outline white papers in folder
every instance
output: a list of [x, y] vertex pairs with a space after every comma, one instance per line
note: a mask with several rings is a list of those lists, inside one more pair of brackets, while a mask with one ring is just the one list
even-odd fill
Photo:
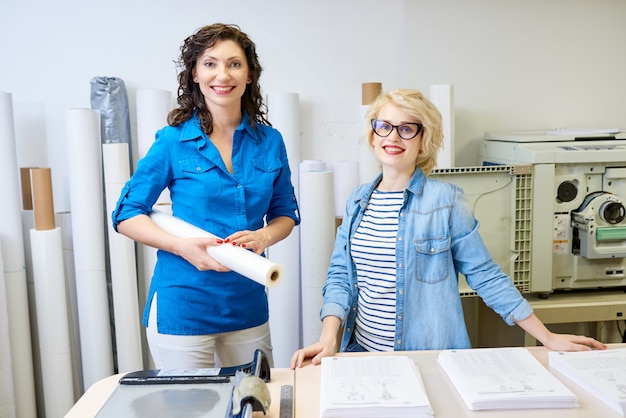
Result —
[[320, 418], [327, 418], [377, 418], [381, 417], [392, 418], [408, 417], [415, 418], [433, 418], [433, 411], [424, 387], [419, 369], [408, 356], [378, 356], [326, 357], [322, 359], [320, 385]]
[[470, 410], [489, 410], [557, 408], [573, 408], [578, 406], [576, 395], [572, 392], [540, 363], [528, 350], [519, 347], [507, 348], [452, 350], [441, 351], [437, 360]]
[[578, 352], [549, 352], [549, 366], [567, 377], [588, 391], [624, 416], [626, 416], [626, 349], [609, 349]]

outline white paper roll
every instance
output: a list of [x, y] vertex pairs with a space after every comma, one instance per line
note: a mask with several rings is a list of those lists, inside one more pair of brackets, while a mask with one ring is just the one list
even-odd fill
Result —
[[89, 109], [68, 109], [66, 116], [70, 195], [76, 286], [79, 320], [84, 389], [113, 373], [113, 354], [105, 264], [105, 236], [104, 205], [102, 193], [101, 149], [100, 130], [100, 117], [97, 111]]
[[[220, 263], [234, 271], [258, 283], [271, 288], [277, 285], [281, 279], [282, 269], [280, 265], [265, 258], [251, 251], [237, 246], [227, 245], [218, 245], [208, 247], [207, 252]], [[200, 237], [216, 237], [215, 235], [191, 224], [181, 219], [157, 210], [153, 210], [150, 214], [150, 218], [162, 229], [174, 235], [185, 238]]]
[[[111, 217], [107, 215], [110, 266], [117, 354], [118, 373], [140, 370], [143, 368], [143, 360], [138, 299], [135, 242], [127, 237], [114, 231]], [[128, 144], [122, 143], [102, 144], [105, 190], [107, 213], [112, 213], [126, 181], [130, 178], [130, 166]]]
[[314, 163], [301, 164], [300, 177], [300, 210], [302, 219], [300, 227], [301, 273], [302, 325], [302, 344], [306, 346], [319, 341], [321, 326], [319, 315], [322, 304], [321, 290], [325, 282], [334, 243], [335, 229], [333, 180], [333, 172], [327, 169], [318, 171], [306, 171], [319, 166]]
[[[167, 116], [174, 106], [173, 94], [169, 90], [159, 89], [139, 89], [136, 93], [137, 147], [137, 157], [134, 161], [143, 158], [154, 141], [156, 132], [167, 125]], [[141, 306], [145, 305], [157, 257], [155, 248], [138, 243], [136, 248], [138, 261], [137, 272], [139, 278], [138, 293], [138, 299]], [[171, 203], [170, 190], [165, 188], [157, 200], [157, 204], [166, 204]], [[144, 363], [147, 368], [154, 368], [153, 360], [145, 349]], [[146, 346], [145, 334], [142, 332], [142, 340]]]
[[437, 108], [440, 112], [442, 116], [444, 139], [443, 144], [437, 155], [437, 163], [436, 168], [451, 168], [455, 166], [455, 155], [454, 142], [455, 130], [454, 128], [455, 124], [454, 85], [445, 84], [443, 85], [434, 85], [430, 86], [430, 90], [429, 99]]
[[301, 315], [300, 292], [300, 231], [299, 226], [294, 228], [288, 237], [268, 248], [268, 256], [282, 267], [282, 276], [281, 285], [269, 288], [268, 293], [271, 338], [273, 347], [274, 368], [288, 368], [292, 354], [301, 347]]
[[[295, 227], [288, 237], [270, 247], [267, 252], [269, 258], [281, 265], [284, 278], [279, 286], [268, 289], [271, 339], [273, 343], [274, 367], [288, 368], [291, 357], [295, 351], [301, 347], [300, 273], [300, 234], [299, 227]], [[299, 188], [298, 165], [301, 160], [301, 123], [299, 97], [298, 93], [281, 93], [271, 92], [267, 95], [268, 117], [273, 126], [281, 132], [286, 148], [290, 166], [292, 183], [297, 197]]]
[[45, 411], [46, 417], [61, 417], [68, 412], [74, 402], [74, 394], [68, 317], [62, 247], [62, 236], [60, 228], [49, 230], [30, 230], [32, 254], [39, 341], [39, 350], [41, 361]]
[[16, 412], [15, 397], [13, 379], [12, 361], [10, 341], [9, 318], [8, 313], [4, 269], [4, 265], [2, 253], [2, 244], [0, 241], [0, 417], [16, 418]]
[[292, 174], [292, 183], [297, 190], [298, 184], [298, 180], [297, 175], [301, 152], [301, 131], [300, 118], [299, 95], [296, 93], [284, 93], [272, 92], [267, 95], [268, 117], [273, 126], [280, 131], [283, 137], [289, 160], [290, 169]]
[[[76, 290], [76, 279], [74, 261], [73, 240], [71, 214], [69, 211], [64, 211], [55, 213], [55, 221], [62, 232], [62, 241], [64, 264], [65, 277], [68, 305], [68, 312], [72, 361], [74, 394], [77, 400], [83, 393], [83, 377], [81, 357], [80, 336], [78, 316], [78, 306]], [[34, 228], [34, 221], [31, 220], [28, 230]]]
[[18, 417], [35, 418], [37, 413], [36, 408], [35, 387], [28, 305], [28, 295], [26, 281], [24, 241], [21, 219], [20, 183], [18, 177], [12, 95], [6, 92], [0, 92], [0, 151], [0, 176], [3, 186], [3, 203], [0, 207], [0, 243], [3, 249], [3, 255], [10, 337], [11, 357], [13, 365], [13, 378], [16, 412]]
[[138, 159], [143, 158], [154, 141], [156, 132], [167, 125], [167, 116], [173, 107], [173, 96], [171, 92], [167, 90], [157, 89], [139, 89], [136, 93], [136, 108], [138, 147]]
[[355, 161], [338, 161], [332, 163], [334, 186], [334, 208], [336, 217], [342, 217], [344, 213], [346, 201], [352, 192], [360, 183], [359, 162]]
[[[368, 145], [365, 138], [360, 137], [358, 144], [359, 170], [359, 183], [368, 183], [374, 180], [380, 172], [379, 164], [375, 157], [373, 149]], [[360, 105], [360, 120], [363, 125], [364, 123], [365, 115], [370, 105]]]

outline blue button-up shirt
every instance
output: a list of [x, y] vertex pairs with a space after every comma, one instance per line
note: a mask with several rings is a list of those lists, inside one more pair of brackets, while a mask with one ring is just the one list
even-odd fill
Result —
[[[529, 316], [533, 312], [530, 305], [491, 257], [478, 232], [478, 224], [462, 191], [458, 186], [425, 177], [418, 168], [404, 193], [404, 202], [400, 211], [396, 249], [396, 320], [395, 351], [411, 350], [467, 348], [471, 346], [465, 323], [458, 287], [458, 273], [464, 274], [468, 283], [486, 303], [510, 325]], [[338, 229], [327, 280], [323, 289], [324, 303], [320, 313], [321, 319], [331, 314], [341, 319], [344, 327], [340, 350], [345, 352], [355, 327], [359, 291], [355, 265], [350, 256], [350, 241], [361, 219], [373, 191], [380, 180], [380, 176], [373, 182], [356, 188], [347, 202], [342, 224]]]
[[[277, 217], [288, 216], [298, 224], [300, 220], [285, 147], [281, 134], [269, 126], [256, 124], [256, 130], [251, 127], [248, 115], [244, 114], [241, 125], [234, 131], [232, 153], [233, 175], [228, 171], [217, 149], [202, 131], [197, 116], [176, 127], [168, 126], [157, 132], [155, 141], [146, 155], [138, 162], [136, 171], [123, 189], [112, 218], [114, 227], [122, 221], [139, 214], [149, 214], [164, 188], [169, 188], [173, 215], [182, 219], [219, 237], [225, 237], [239, 230], [256, 230]], [[234, 272], [199, 271], [180, 256], [160, 250], [151, 283], [143, 321], [147, 325], [150, 303], [154, 294], [158, 291], [158, 332], [181, 335], [209, 334], [244, 329], [265, 323], [269, 317], [266, 292], [263, 286]]]

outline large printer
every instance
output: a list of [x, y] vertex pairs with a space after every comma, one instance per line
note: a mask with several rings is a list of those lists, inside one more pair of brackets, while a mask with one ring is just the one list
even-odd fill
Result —
[[574, 130], [486, 132], [480, 148], [481, 166], [528, 164], [532, 165], [532, 189], [531, 256], [530, 291], [546, 296], [557, 290], [610, 288], [626, 286], [626, 133], [616, 129], [573, 131]]

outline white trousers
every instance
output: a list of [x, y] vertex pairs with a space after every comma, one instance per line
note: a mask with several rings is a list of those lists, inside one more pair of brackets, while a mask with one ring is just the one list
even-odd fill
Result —
[[273, 367], [273, 361], [269, 322], [256, 327], [237, 331], [206, 335], [175, 335], [158, 333], [156, 324], [157, 312], [156, 293], [151, 303], [147, 333], [147, 338], [150, 350], [156, 369], [178, 369], [201, 368], [228, 367], [250, 363], [254, 358], [255, 349], [260, 349], [266, 354], [270, 367]]

